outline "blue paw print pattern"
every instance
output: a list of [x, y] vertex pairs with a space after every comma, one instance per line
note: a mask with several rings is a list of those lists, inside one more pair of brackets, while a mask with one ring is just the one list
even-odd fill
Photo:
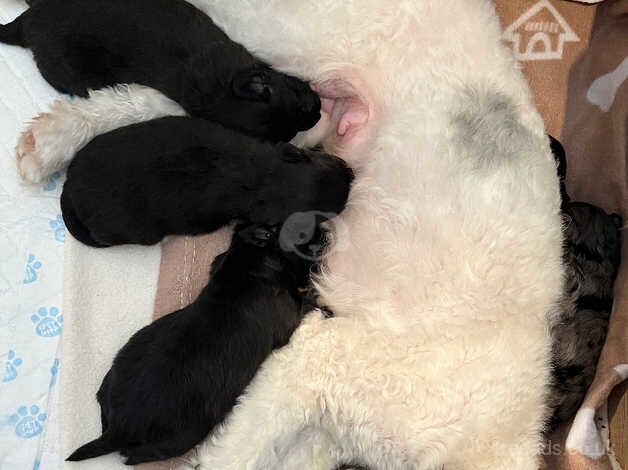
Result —
[[54, 337], [60, 335], [62, 331], [63, 316], [59, 314], [59, 309], [56, 307], [51, 307], [49, 310], [44, 307], [40, 307], [37, 312], [37, 313], [31, 316], [31, 320], [35, 325], [35, 331], [38, 336], [45, 337]]
[[57, 378], [59, 369], [60, 362], [58, 358], [55, 358], [55, 359], [52, 366], [50, 370], [51, 374], [50, 387], [53, 387], [56, 383]]
[[15, 414], [11, 415], [11, 424], [14, 426], [16, 435], [21, 438], [32, 438], [42, 433], [43, 429], [43, 424], [46, 419], [46, 413], [40, 413], [40, 410], [38, 406], [34, 405], [29, 408], [26, 406], [20, 406]]
[[51, 192], [57, 189], [59, 177], [61, 176], [59, 171], [57, 171], [52, 174], [48, 179], [45, 186], [43, 187], [43, 191], [46, 192]]
[[8, 382], [12, 381], [16, 379], [18, 375], [18, 368], [23, 362], [21, 358], [17, 357], [15, 351], [10, 350], [8, 354], [8, 358], [6, 364], [5, 374], [2, 381], [4, 382]]
[[54, 237], [57, 241], [62, 243], [65, 241], [66, 233], [66, 229], [61, 213], [56, 218], [49, 221], [49, 224], [54, 233]]
[[28, 256], [26, 267], [25, 277], [23, 283], [28, 284], [35, 282], [38, 278], [38, 270], [42, 267], [42, 263], [36, 259], [35, 254], [34, 256], [31, 252]]
[[33, 466], [33, 470], [40, 470], [40, 460], [38, 459], [36, 459]]

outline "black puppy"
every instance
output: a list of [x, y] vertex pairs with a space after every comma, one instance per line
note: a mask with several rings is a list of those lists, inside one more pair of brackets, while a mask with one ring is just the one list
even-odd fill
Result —
[[183, 454], [201, 441], [228, 413], [271, 351], [286, 344], [301, 320], [302, 310], [301, 290], [308, 284], [311, 262], [280, 249], [276, 230], [260, 226], [237, 227], [229, 250], [215, 259], [211, 271], [211, 280], [194, 303], [183, 309], [165, 316], [136, 333], [118, 353], [97, 394], [101, 408], [102, 436], [76, 450], [67, 460], [74, 461], [83, 460], [116, 451], [127, 457], [126, 465], [171, 458]]
[[250, 135], [277, 140], [290, 140], [298, 131], [311, 128], [320, 118], [320, 100], [305, 82], [272, 70], [226, 36], [207, 15], [183, 0], [40, 0], [10, 24], [0, 26], [0, 41], [30, 48], [44, 78], [59, 91], [86, 97], [88, 90], [121, 83], [138, 83], [157, 89], [178, 103], [191, 115], [215, 121]]
[[558, 306], [558, 320], [552, 327], [553, 384], [549, 398], [553, 413], [549, 423], [550, 429], [555, 429], [559, 424], [572, 418], [576, 413], [593, 381], [601, 352], [605, 342], [613, 303], [613, 290], [620, 263], [621, 234], [622, 218], [616, 214], [608, 214], [601, 208], [582, 202], [568, 202], [563, 209], [566, 224], [564, 253], [565, 277], [565, 287], [562, 300]]
[[302, 150], [286, 143], [270, 143], [247, 137], [208, 121], [183, 117], [167, 117], [118, 129], [95, 139], [78, 153], [69, 168], [61, 199], [61, 206], [66, 226], [75, 238], [88, 245], [102, 247], [130, 243], [150, 245], [157, 243], [168, 234], [195, 234], [211, 232], [236, 219], [273, 225], [280, 223], [295, 212], [320, 211], [339, 213], [346, 203], [353, 173], [341, 159], [324, 153]]

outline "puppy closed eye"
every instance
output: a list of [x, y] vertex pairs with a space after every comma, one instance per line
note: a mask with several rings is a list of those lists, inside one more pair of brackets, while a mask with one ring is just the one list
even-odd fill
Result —
[[248, 71], [237, 75], [232, 82], [232, 89], [235, 96], [243, 99], [266, 102], [270, 101], [274, 91], [267, 76], [263, 71], [258, 70], [256, 71]]

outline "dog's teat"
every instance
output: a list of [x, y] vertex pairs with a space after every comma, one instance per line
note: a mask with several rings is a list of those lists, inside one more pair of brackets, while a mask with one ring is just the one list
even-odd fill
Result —
[[365, 125], [369, 120], [370, 114], [369, 105], [350, 83], [340, 79], [334, 79], [321, 82], [317, 84], [313, 85], [313, 89], [318, 93], [321, 99], [321, 107], [323, 112], [329, 115], [337, 135], [342, 138], [351, 138], [353, 134]]

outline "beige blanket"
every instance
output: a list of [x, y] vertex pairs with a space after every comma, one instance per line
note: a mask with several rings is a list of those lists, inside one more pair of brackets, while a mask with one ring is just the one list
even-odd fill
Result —
[[[522, 63], [536, 98], [537, 105], [546, 121], [548, 131], [562, 141], [566, 150], [568, 162], [567, 190], [573, 198], [598, 205], [610, 212], [618, 212], [628, 221], [628, 152], [628, 0], [608, 0], [596, 6], [561, 1], [497, 0], [505, 31], [504, 40], [511, 42]], [[599, 363], [595, 380], [572, 426], [566, 425], [551, 437], [545, 450], [547, 467], [554, 469], [607, 469], [618, 464], [628, 469], [627, 428], [628, 402], [624, 387], [612, 392], [628, 375], [628, 232], [623, 238], [622, 255], [624, 259], [616, 285], [614, 306], [608, 338]], [[611, 398], [607, 411], [607, 398]]]

